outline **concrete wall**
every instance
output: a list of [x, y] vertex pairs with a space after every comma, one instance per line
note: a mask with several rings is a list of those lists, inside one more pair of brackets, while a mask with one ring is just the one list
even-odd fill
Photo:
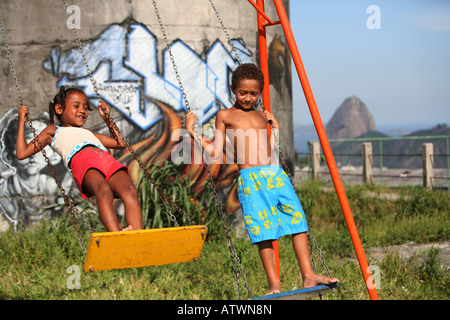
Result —
[[[97, 101], [81, 55], [67, 23], [79, 23], [78, 34], [83, 44], [89, 66], [92, 71], [100, 96], [112, 106], [112, 116], [124, 135], [149, 164], [165, 158], [170, 160], [170, 151], [175, 145], [169, 135], [182, 125], [186, 109], [151, 0], [89, 0], [67, 1], [69, 5], [76, 5], [80, 10], [79, 20], [69, 19], [60, 0], [2, 0], [0, 10], [6, 29], [13, 60], [24, 102], [29, 107], [33, 123], [38, 131], [45, 127], [48, 105], [61, 85], [82, 86], [94, 105]], [[203, 124], [204, 134], [208, 136], [214, 124], [214, 117], [219, 108], [231, 108], [234, 100], [228, 88], [230, 72], [238, 65], [216, 16], [208, 0], [158, 0], [158, 7], [190, 106]], [[17, 125], [17, 95], [5, 51], [4, 47], [0, 51], [0, 137], [0, 217], [3, 227], [20, 222], [27, 225], [43, 218], [42, 205], [52, 205], [57, 197], [56, 186], [41, 155], [22, 161], [17, 161], [14, 154]], [[282, 150], [290, 162], [293, 157], [292, 110], [290, 59], [281, 26], [268, 28], [271, 100], [272, 110], [283, 125], [281, 134]], [[215, 5], [243, 61], [258, 63], [256, 10], [245, 0], [215, 1]], [[223, 165], [215, 180], [225, 187], [220, 190], [226, 194], [229, 212], [239, 208], [234, 193], [237, 168]], [[49, 154], [65, 187], [72, 196], [78, 193], [69, 173], [50, 149]], [[104, 123], [96, 112], [91, 112], [86, 128], [105, 132]], [[137, 179], [139, 168], [132, 163], [125, 151], [113, 153], [115, 157], [129, 166], [133, 179]], [[275, 21], [278, 17], [271, 1], [266, 1], [266, 11]], [[192, 166], [196, 170], [204, 170], [203, 166]], [[50, 215], [60, 214], [50, 210]], [[225, 176], [225, 171], [234, 173]]]

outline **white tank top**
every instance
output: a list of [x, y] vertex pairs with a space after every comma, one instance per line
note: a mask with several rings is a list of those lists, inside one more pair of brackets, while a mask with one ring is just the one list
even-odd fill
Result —
[[92, 132], [88, 130], [83, 128], [73, 127], [57, 127], [54, 137], [52, 141], [51, 146], [61, 157], [66, 167], [70, 169], [69, 164], [72, 157], [85, 146], [90, 145], [94, 146], [104, 151], [108, 151], [107, 150], [100, 141]]

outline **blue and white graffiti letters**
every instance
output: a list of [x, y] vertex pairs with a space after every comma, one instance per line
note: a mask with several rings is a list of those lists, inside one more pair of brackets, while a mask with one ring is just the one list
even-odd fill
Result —
[[[207, 51], [204, 60], [182, 41], [176, 40], [170, 46], [180, 81], [177, 79], [168, 48], [163, 53], [163, 71], [158, 73], [156, 38], [143, 24], [133, 22], [130, 26], [114, 24], [109, 26], [97, 39], [84, 45], [85, 56], [100, 95], [106, 101], [118, 110], [139, 128], [145, 131], [161, 119], [161, 111], [153, 101], [160, 101], [177, 111], [187, 110], [180, 86], [180, 82], [191, 110], [196, 113], [200, 124], [207, 122], [219, 109], [218, 102], [227, 108], [233, 107], [232, 94], [229, 87], [231, 73], [237, 65], [236, 60], [218, 39]], [[59, 77], [58, 86], [77, 86], [82, 87], [94, 105], [98, 104], [97, 97], [78, 47], [61, 52], [60, 47], [54, 47], [50, 55], [43, 62], [43, 69]], [[252, 53], [246, 48], [243, 40], [234, 40], [233, 43], [242, 62], [251, 62]]]

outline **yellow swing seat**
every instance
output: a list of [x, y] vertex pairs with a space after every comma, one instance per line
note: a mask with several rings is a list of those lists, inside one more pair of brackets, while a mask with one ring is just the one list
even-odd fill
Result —
[[161, 265], [194, 261], [199, 260], [207, 232], [207, 227], [203, 225], [197, 225], [195, 226], [177, 227], [128, 231], [93, 233], [90, 236], [84, 267], [85, 272], [118, 269], [132, 268]]

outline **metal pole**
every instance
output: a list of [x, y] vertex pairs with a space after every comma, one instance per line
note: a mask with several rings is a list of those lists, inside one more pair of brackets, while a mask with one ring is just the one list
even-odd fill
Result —
[[313, 94], [297, 47], [282, 0], [273, 0], [284, 31], [299, 78], [302, 85], [305, 96], [320, 140], [335, 187], [347, 224], [360, 266], [371, 300], [378, 300], [377, 292], [373, 284], [371, 275], [367, 261], [354, 220], [350, 208], [340, 176], [331, 149], [323, 124], [321, 120]]

